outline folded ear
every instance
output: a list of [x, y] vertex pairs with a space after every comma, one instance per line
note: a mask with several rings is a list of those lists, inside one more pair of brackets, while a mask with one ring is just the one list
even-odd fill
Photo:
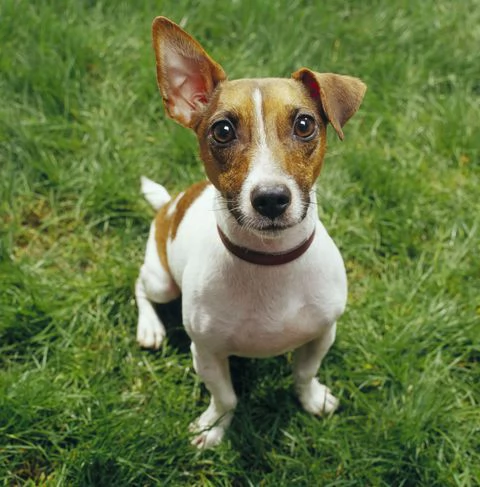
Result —
[[366, 85], [358, 78], [330, 73], [316, 73], [306, 68], [302, 68], [291, 75], [292, 77], [302, 82], [307, 89], [311, 97], [315, 99], [319, 104], [323, 116], [333, 127], [342, 141], [344, 137], [342, 128], [358, 109], [366, 91]]
[[197, 41], [184, 31], [177, 25], [165, 17], [156, 17], [153, 22], [152, 29], [153, 45], [156, 57], [157, 73], [157, 80], [167, 112], [173, 119], [185, 126], [191, 127], [194, 115], [206, 105], [217, 84], [227, 78], [222, 67], [212, 60]]

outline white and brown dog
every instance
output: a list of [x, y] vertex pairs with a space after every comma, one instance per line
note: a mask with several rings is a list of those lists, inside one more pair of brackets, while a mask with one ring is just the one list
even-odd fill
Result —
[[142, 190], [146, 198], [158, 212], [150, 230], [145, 259], [136, 284], [136, 296], [139, 312], [137, 340], [143, 347], [158, 348], [165, 335], [165, 330], [151, 303], [166, 303], [182, 295], [184, 325], [190, 338], [194, 367], [211, 394], [210, 406], [191, 426], [196, 433], [193, 443], [202, 448], [218, 445], [231, 421], [237, 401], [230, 377], [228, 356], [267, 357], [295, 349], [293, 371], [296, 392], [305, 410], [316, 415], [333, 412], [339, 403], [327, 387], [317, 380], [316, 374], [322, 360], [335, 339], [336, 321], [345, 309], [347, 290], [346, 275], [341, 255], [317, 216], [315, 182], [320, 172], [326, 148], [326, 129], [329, 122], [342, 140], [342, 127], [357, 110], [367, 88], [356, 78], [329, 73], [319, 74], [303, 67], [288, 79], [242, 79], [228, 82], [223, 68], [210, 58], [197, 41], [168, 19], [160, 16], [153, 21], [153, 42], [156, 58], [158, 83], [166, 110], [173, 119], [196, 132], [202, 160], [209, 180], [195, 184], [172, 199], [163, 187], [142, 177]]

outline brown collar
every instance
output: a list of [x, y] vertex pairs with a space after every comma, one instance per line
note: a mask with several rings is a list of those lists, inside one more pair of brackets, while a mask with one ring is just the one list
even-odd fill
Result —
[[315, 229], [309, 237], [296, 247], [288, 251], [279, 253], [266, 253], [253, 250], [239, 246], [230, 241], [220, 228], [217, 226], [218, 233], [225, 247], [234, 255], [242, 260], [258, 265], [267, 266], [274, 266], [286, 264], [296, 259], [305, 253], [313, 242], [315, 234]]

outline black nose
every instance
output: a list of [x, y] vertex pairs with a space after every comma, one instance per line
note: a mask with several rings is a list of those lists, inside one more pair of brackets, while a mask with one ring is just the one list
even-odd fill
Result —
[[283, 214], [291, 203], [291, 193], [287, 186], [280, 184], [277, 185], [269, 186], [258, 186], [254, 188], [251, 194], [251, 202], [256, 211], [263, 216], [273, 219]]

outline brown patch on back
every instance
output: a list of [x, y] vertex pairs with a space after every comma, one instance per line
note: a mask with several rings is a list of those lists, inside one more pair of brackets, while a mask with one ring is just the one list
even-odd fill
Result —
[[155, 237], [157, 245], [157, 251], [163, 268], [170, 274], [170, 270], [168, 265], [167, 254], [167, 249], [166, 249], [171, 217], [170, 219], [167, 213], [173, 201], [171, 200], [159, 209], [155, 218]]
[[[168, 263], [167, 250], [167, 244], [168, 238], [173, 240], [177, 234], [178, 228], [187, 210], [197, 198], [201, 195], [205, 188], [209, 185], [209, 181], [202, 181], [194, 184], [185, 190], [184, 194], [181, 197], [175, 204], [175, 197], [159, 209], [155, 218], [155, 224], [156, 230], [155, 237], [157, 245], [157, 250], [161, 263], [165, 270], [171, 274]], [[169, 215], [169, 211], [173, 204], [176, 205], [173, 211]]]
[[184, 193], [178, 202], [174, 211], [171, 223], [169, 236], [172, 240], [175, 239], [179, 226], [185, 214], [188, 209], [197, 198], [201, 195], [205, 188], [209, 185], [209, 181], [204, 181], [198, 182], [189, 187]]

